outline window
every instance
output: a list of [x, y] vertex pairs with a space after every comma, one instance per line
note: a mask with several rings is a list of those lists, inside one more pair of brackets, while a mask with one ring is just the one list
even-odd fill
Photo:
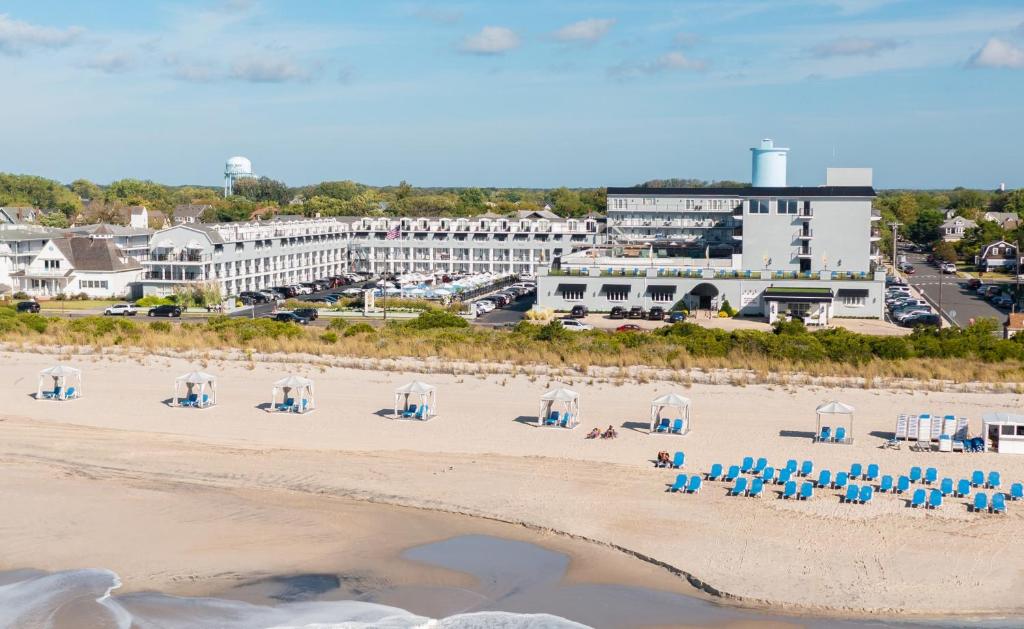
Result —
[[60, 269], [60, 260], [44, 260], [44, 269]]
[[779, 199], [777, 202], [777, 214], [797, 214], [798, 202], [792, 199]]
[[792, 315], [796, 316], [807, 317], [810, 309], [810, 304], [806, 303], [788, 303], [788, 312]]
[[108, 281], [104, 280], [80, 280], [79, 284], [81, 288], [106, 289], [108, 288]]
[[769, 214], [769, 204], [767, 200], [761, 199], [751, 199], [749, 202], [749, 214]]
[[674, 293], [665, 291], [661, 291], [657, 292], [651, 292], [651, 301], [659, 303], [665, 303], [670, 302], [674, 300]]
[[844, 296], [841, 298], [841, 302], [844, 306], [853, 307], [860, 307], [866, 305], [866, 297], [860, 296]]
[[562, 290], [562, 298], [568, 301], [578, 301], [584, 299], [584, 290], [577, 288], [567, 288]]
[[609, 301], [626, 301], [629, 297], [629, 293], [628, 289], [609, 289], [606, 293], [606, 299]]

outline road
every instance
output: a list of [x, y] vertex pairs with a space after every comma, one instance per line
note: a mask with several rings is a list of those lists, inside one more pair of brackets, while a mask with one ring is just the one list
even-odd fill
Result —
[[498, 308], [488, 313], [479, 316], [474, 322], [475, 324], [493, 327], [512, 325], [516, 324], [524, 318], [525, 313], [531, 309], [535, 303], [536, 297], [535, 293], [530, 295], [525, 296], [503, 308]]
[[[924, 294], [925, 298], [932, 303], [933, 307], [939, 307], [941, 298], [941, 309], [947, 317], [955, 312], [954, 320], [958, 326], [967, 327], [972, 319], [976, 320], [984, 317], [996, 319], [1001, 325], [1006, 317], [1006, 311], [997, 308], [978, 296], [974, 291], [966, 288], [966, 279], [950, 275], [942, 275], [938, 268], [926, 262], [926, 254], [907, 253], [907, 260], [915, 267], [916, 273], [907, 277], [908, 283]], [[941, 280], [941, 297], [940, 295], [940, 278]]]

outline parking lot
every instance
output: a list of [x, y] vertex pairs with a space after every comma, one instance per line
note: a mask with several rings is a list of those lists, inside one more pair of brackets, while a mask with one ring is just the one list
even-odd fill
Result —
[[982, 318], [994, 318], [1001, 323], [1005, 320], [1007, 311], [1001, 310], [976, 294], [976, 291], [966, 287], [968, 279], [950, 275], [943, 275], [938, 268], [926, 261], [926, 254], [907, 253], [907, 260], [915, 267], [915, 274], [906, 277], [908, 284], [917, 289], [932, 306], [938, 310], [940, 306], [944, 315], [960, 327], [966, 327], [974, 320]]

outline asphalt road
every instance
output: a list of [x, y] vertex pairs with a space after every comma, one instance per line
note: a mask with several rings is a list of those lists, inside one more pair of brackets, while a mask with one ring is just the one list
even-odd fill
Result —
[[[924, 294], [926, 299], [937, 309], [940, 305], [943, 313], [962, 327], [968, 326], [970, 322], [984, 317], [995, 318], [1000, 324], [1006, 319], [1006, 311], [997, 308], [977, 295], [974, 291], [966, 288], [966, 279], [950, 275], [943, 275], [937, 267], [926, 262], [926, 255], [909, 253], [906, 258], [915, 268], [916, 274], [907, 277], [908, 283]], [[951, 316], [955, 311], [955, 316]]]
[[477, 317], [474, 323], [480, 325], [497, 327], [516, 324], [524, 318], [524, 314], [531, 309], [534, 304], [537, 296], [533, 294], [524, 297], [510, 304], [504, 308], [497, 308], [490, 312]]

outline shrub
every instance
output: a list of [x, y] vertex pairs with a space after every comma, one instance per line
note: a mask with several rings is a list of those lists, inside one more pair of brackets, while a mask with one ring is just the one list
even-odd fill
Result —
[[807, 334], [807, 329], [803, 322], [797, 319], [786, 320], [780, 319], [773, 325], [774, 333], [780, 335], [794, 335]]
[[420, 330], [446, 328], [469, 328], [469, 323], [465, 319], [458, 315], [439, 310], [422, 312], [416, 319], [406, 322], [405, 326], [411, 328]]
[[729, 317], [733, 317], [738, 313], [731, 305], [729, 301], [725, 299], [722, 304], [720, 311], [720, 315], [721, 317], [723, 312], [725, 316]]
[[136, 300], [135, 305], [141, 308], [147, 308], [165, 305], [173, 305], [173, 300], [166, 297], [161, 297], [153, 295], [148, 295]]
[[330, 344], [337, 343], [339, 336], [334, 332], [327, 332], [320, 335], [320, 340], [325, 343]]
[[13, 294], [12, 298], [16, 300], [29, 300], [29, 295], [23, 291], [18, 291]]
[[373, 333], [375, 328], [367, 323], [358, 323], [346, 328], [342, 336], [350, 337], [362, 334]]
[[171, 332], [172, 326], [170, 323], [161, 321], [150, 322], [149, 326], [152, 331], [157, 332], [166, 333]]
[[549, 342], [569, 339], [571, 334], [559, 321], [552, 321], [542, 326], [536, 327], [534, 338], [537, 340]]
[[88, 294], [84, 292], [80, 292], [72, 297], [73, 300], [84, 301], [89, 300], [90, 298]]
[[337, 331], [341, 331], [349, 326], [349, 322], [345, 319], [341, 318], [336, 318], [331, 320], [327, 326], [329, 330]]
[[29, 313], [20, 316], [21, 322], [28, 328], [40, 334], [44, 333], [47, 329], [49, 321], [47, 318], [39, 314]]

